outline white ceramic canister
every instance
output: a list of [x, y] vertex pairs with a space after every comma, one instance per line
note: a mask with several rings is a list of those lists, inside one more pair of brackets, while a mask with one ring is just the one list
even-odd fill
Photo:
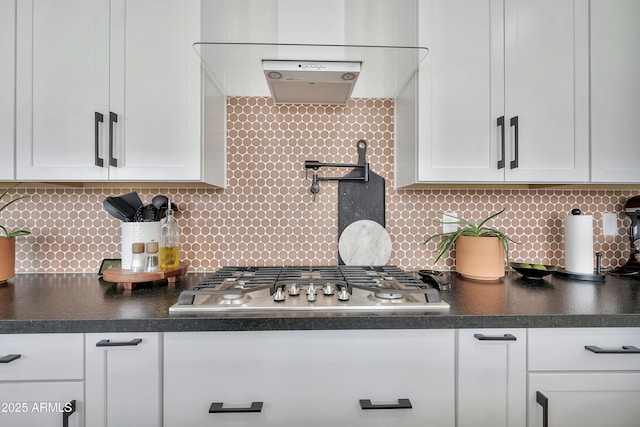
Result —
[[133, 255], [132, 250], [132, 244], [140, 242], [143, 243], [147, 243], [153, 241], [160, 242], [161, 236], [161, 223], [158, 221], [154, 222], [123, 222], [121, 228], [121, 267], [127, 270], [131, 269]]

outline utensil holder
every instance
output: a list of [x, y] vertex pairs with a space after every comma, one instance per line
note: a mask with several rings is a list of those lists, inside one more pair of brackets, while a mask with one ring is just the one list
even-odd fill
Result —
[[160, 242], [161, 234], [161, 225], [159, 221], [155, 222], [123, 222], [121, 225], [121, 263], [122, 269], [129, 270], [131, 269], [133, 255], [132, 252], [132, 243], [140, 242], [145, 243], [152, 241]]

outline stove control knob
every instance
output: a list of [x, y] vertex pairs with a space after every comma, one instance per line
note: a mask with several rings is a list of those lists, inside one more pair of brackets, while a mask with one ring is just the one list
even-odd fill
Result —
[[282, 288], [278, 288], [274, 295], [273, 299], [277, 302], [280, 302], [285, 300], [285, 296], [282, 290]]
[[340, 292], [338, 296], [338, 299], [341, 301], [348, 301], [350, 298], [349, 294], [346, 288], [343, 287]]
[[316, 300], [316, 296], [315, 292], [309, 293], [308, 291], [307, 296], [308, 302], [314, 302]]
[[314, 297], [316, 293], [316, 289], [314, 284], [310, 284], [308, 287], [307, 291], [307, 295], [314, 295]]
[[288, 292], [290, 296], [298, 296], [300, 293], [299, 285], [293, 284], [289, 287], [289, 291]]
[[323, 289], [323, 294], [327, 296], [334, 295], [334, 292], [333, 285], [329, 283], [325, 285]]

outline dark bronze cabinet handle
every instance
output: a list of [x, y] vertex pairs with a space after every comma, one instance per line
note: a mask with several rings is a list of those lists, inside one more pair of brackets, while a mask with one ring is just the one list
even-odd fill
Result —
[[495, 336], [488, 336], [483, 334], [477, 333], [473, 335], [477, 340], [484, 341], [516, 341], [517, 339], [514, 335], [510, 334], [507, 334]]
[[411, 409], [412, 405], [409, 399], [397, 399], [398, 403], [396, 404], [374, 404], [368, 399], [359, 399], [360, 406], [362, 410], [379, 409]]
[[104, 167], [104, 160], [99, 156], [100, 152], [99, 147], [99, 123], [103, 123], [104, 119], [103, 114], [99, 113], [100, 112], [95, 112], [95, 116], [94, 118], [95, 122], [94, 126], [95, 130], [95, 166]]
[[1, 357], [0, 358], [0, 363], [9, 363], [21, 357], [21, 354], [8, 354], [8, 355]]
[[76, 410], [76, 400], [71, 400], [71, 401], [64, 405], [64, 408], [62, 416], [63, 416], [63, 424], [62, 422], [63, 427], [68, 427], [69, 425], [69, 418]]
[[585, 346], [585, 349], [594, 353], [599, 354], [640, 354], [640, 349], [634, 346], [621, 346], [620, 348], [606, 349], [600, 348], [602, 347], [587, 345], [589, 346]]
[[505, 118], [506, 117], [502, 116], [497, 119], [497, 125], [500, 129], [501, 147], [501, 159], [498, 161], [497, 166], [498, 169], [501, 169], [505, 167], [505, 126], [504, 120]]
[[543, 427], [548, 427], [548, 422], [549, 404], [548, 399], [544, 394], [537, 390], [536, 395], [536, 401], [541, 407], [542, 405], [543, 413]]
[[519, 164], [519, 143], [518, 139], [519, 137], [518, 120], [518, 116], [515, 116], [510, 119], [510, 126], [515, 127], [514, 144], [514, 160], [512, 160], [510, 164], [510, 168], [513, 169], [518, 168]]
[[112, 341], [108, 339], [104, 339], [96, 343], [96, 347], [104, 347], [127, 346], [136, 346], [142, 342], [142, 339], [138, 338], [136, 338], [129, 341]]
[[223, 408], [224, 402], [212, 402], [209, 409], [209, 413], [254, 413], [262, 411], [263, 404], [262, 400], [257, 402], [252, 402], [250, 406], [245, 408]]
[[114, 167], [118, 167], [118, 162], [116, 158], [114, 158], [113, 153], [113, 149], [114, 141], [113, 143], [114, 136], [113, 131], [114, 133], [114, 123], [118, 123], [118, 117], [116, 113], [110, 112], [109, 117], [109, 165]]

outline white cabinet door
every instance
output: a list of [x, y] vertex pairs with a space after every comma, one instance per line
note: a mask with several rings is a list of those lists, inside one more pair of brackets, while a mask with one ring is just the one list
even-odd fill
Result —
[[[454, 330], [409, 330], [341, 331], [298, 331], [175, 333], [165, 333], [164, 396], [165, 426], [249, 425], [272, 426], [387, 426], [391, 425], [414, 426], [454, 426]], [[231, 411], [259, 406], [262, 401], [260, 412], [209, 413], [212, 403]], [[360, 409], [369, 403], [373, 405], [392, 404], [390, 409]], [[404, 403], [407, 398], [413, 408], [392, 408]]]
[[14, 171], [15, 131], [14, 125], [15, 107], [15, 0], [0, 0], [0, 115], [0, 154], [0, 180], [11, 180], [15, 178]]
[[200, 0], [63, 0], [56, 2], [41, 0], [27, 0], [18, 4], [17, 97], [17, 178], [27, 180], [122, 180], [155, 181], [200, 180], [202, 176], [200, 127], [200, 64], [191, 44], [200, 38]]
[[84, 334], [0, 334], [0, 417], [0, 426], [56, 426], [63, 425], [64, 419], [70, 427], [79, 427], [84, 425]]
[[8, 382], [4, 383], [0, 381], [0, 425], [9, 427], [57, 426], [80, 427], [85, 425], [84, 414], [83, 381], [31, 382]]
[[526, 422], [526, 363], [527, 335], [525, 329], [482, 329], [476, 330], [464, 329], [458, 331], [458, 358], [457, 399], [458, 427], [498, 427], [523, 426]]
[[[538, 0], [534, 1], [466, 0], [420, 0], [418, 17], [421, 44], [431, 49], [419, 72], [417, 160], [414, 165], [401, 165], [417, 168], [417, 182], [586, 182], [589, 178], [589, 157], [588, 4], [587, 0]], [[399, 159], [410, 159], [411, 141], [398, 141]]]
[[[62, 0], [53, 2], [44, 0], [17, 1], [17, 10], [16, 157], [16, 177], [20, 180], [50, 179], [55, 180], [107, 179], [108, 169], [99, 165], [98, 157], [105, 155], [109, 102], [109, 0]], [[99, 122], [99, 113], [104, 118]]]
[[[457, 182], [480, 181], [503, 181], [505, 171], [496, 167], [500, 154], [500, 128], [496, 125], [497, 118], [504, 115], [504, 79], [503, 2], [499, 0], [421, 0], [419, 4], [419, 23], [420, 45], [429, 47], [430, 51], [419, 70], [418, 181], [440, 181]], [[408, 141], [398, 141], [402, 145]]]
[[591, 0], [591, 33], [591, 155], [592, 181], [599, 182], [640, 183], [640, 169], [637, 161], [640, 157], [640, 121], [637, 116], [640, 111], [640, 60], [637, 54], [640, 49], [640, 2], [633, 0]]
[[605, 426], [628, 427], [638, 427], [640, 418], [640, 373], [539, 373], [529, 374], [529, 394], [528, 398], [529, 412], [528, 427], [556, 426], [600, 427]]
[[86, 388], [87, 426], [146, 426], [153, 427], [161, 425], [161, 393], [162, 375], [159, 333], [126, 333], [104, 334], [86, 334]]
[[117, 115], [113, 136], [113, 156], [117, 161], [117, 167], [110, 166], [110, 180], [160, 180], [168, 181], [201, 179], [200, 96], [200, 61], [191, 44], [201, 39], [200, 0], [111, 0], [110, 87], [110, 112]]
[[[588, 0], [516, 0], [505, 2], [505, 125], [507, 129], [507, 153], [506, 180], [525, 182], [587, 182], [589, 178], [589, 9]], [[517, 160], [517, 167], [512, 167], [512, 162]]]

